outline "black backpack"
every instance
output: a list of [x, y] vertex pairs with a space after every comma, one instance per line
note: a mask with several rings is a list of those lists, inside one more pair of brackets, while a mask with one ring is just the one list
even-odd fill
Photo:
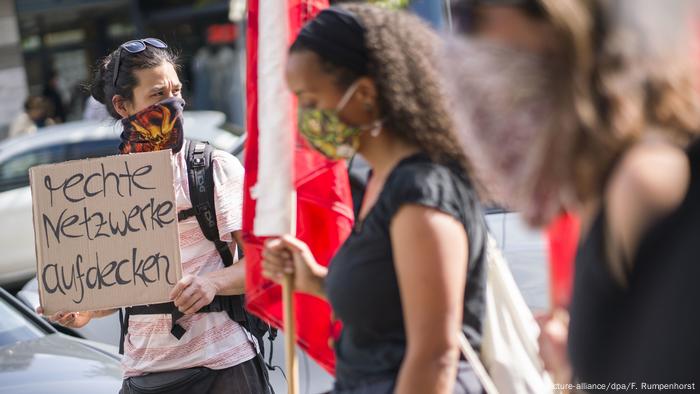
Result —
[[[233, 256], [229, 248], [229, 244], [220, 240], [215, 209], [213, 171], [211, 159], [214, 148], [206, 142], [188, 141], [187, 146], [186, 157], [190, 198], [192, 203], [192, 208], [178, 212], [178, 221], [184, 220], [192, 216], [196, 216], [201, 230], [206, 238], [213, 242], [225, 266], [229, 268], [233, 263]], [[271, 370], [272, 348], [272, 341], [277, 337], [277, 330], [245, 309], [245, 299], [243, 295], [233, 295], [229, 296], [216, 296], [212, 302], [196, 313], [218, 312], [223, 311], [227, 312], [230, 318], [240, 324], [257, 339], [260, 349], [261, 356], [264, 356], [264, 336], [267, 332], [270, 343], [270, 361], [267, 366]], [[121, 335], [119, 349], [120, 354], [123, 354], [124, 339], [128, 328], [128, 315], [157, 314], [170, 314], [172, 321], [171, 334], [179, 339], [184, 335], [185, 329], [176, 322], [183, 315], [171, 302], [160, 304], [130, 307], [120, 310]], [[243, 256], [243, 252], [239, 249], [239, 258]]]

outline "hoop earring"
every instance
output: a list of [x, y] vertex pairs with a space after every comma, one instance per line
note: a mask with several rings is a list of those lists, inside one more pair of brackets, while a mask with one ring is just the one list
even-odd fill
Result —
[[370, 135], [375, 138], [379, 136], [381, 134], [382, 128], [382, 124], [381, 120], [376, 120], [373, 124], [373, 126], [371, 130], [370, 131]]

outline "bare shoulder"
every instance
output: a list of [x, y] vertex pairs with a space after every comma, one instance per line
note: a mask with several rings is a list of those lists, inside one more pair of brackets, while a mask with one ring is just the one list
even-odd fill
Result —
[[665, 214], [678, 207], [682, 202], [686, 194], [690, 179], [690, 167], [688, 159], [684, 151], [672, 145], [657, 141], [639, 142], [626, 152], [613, 173], [605, 198], [610, 210], [645, 212], [651, 217]]
[[[644, 141], [638, 143], [627, 150], [613, 171], [604, 196], [608, 229], [607, 253], [612, 265], [613, 272], [624, 284], [624, 271], [632, 267], [624, 269], [620, 263], [632, 263], [643, 235], [655, 221], [671, 212], [681, 204], [686, 194], [690, 179], [690, 164], [684, 151], [672, 145], [661, 142]], [[623, 257], [622, 261], [617, 257]]]
[[467, 252], [468, 246], [467, 235], [462, 223], [452, 216], [435, 208], [417, 204], [405, 204], [399, 210], [392, 220], [390, 227], [391, 239], [395, 252], [395, 256], [400, 257], [405, 255], [411, 258], [424, 258], [426, 254], [437, 261], [442, 252], [450, 254]]

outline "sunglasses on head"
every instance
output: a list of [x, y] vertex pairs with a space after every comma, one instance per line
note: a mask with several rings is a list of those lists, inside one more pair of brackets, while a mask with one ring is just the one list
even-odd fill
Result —
[[167, 49], [168, 47], [166, 43], [158, 39], [154, 38], [146, 38], [144, 39], [132, 40], [124, 43], [120, 45], [116, 55], [113, 77], [113, 86], [116, 87], [117, 83], [120, 66], [120, 61], [122, 49], [127, 51], [128, 53], [133, 54], [139, 53], [144, 51], [148, 45], [156, 48], [163, 49]]

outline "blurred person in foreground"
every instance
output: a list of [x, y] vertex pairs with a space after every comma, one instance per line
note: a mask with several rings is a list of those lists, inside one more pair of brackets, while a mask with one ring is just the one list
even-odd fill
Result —
[[12, 138], [36, 133], [39, 128], [54, 124], [55, 123], [48, 115], [48, 109], [49, 111], [47, 100], [40, 96], [29, 96], [24, 103], [24, 111], [17, 116], [13, 121], [10, 126], [8, 138]]
[[486, 226], [469, 176], [469, 164], [459, 148], [440, 90], [434, 56], [438, 46], [438, 36], [414, 16], [368, 5], [350, 4], [325, 10], [303, 28], [290, 50], [286, 71], [287, 84], [299, 101], [299, 129], [312, 146], [331, 159], [348, 159], [356, 152], [364, 157], [372, 169], [354, 231], [336, 253], [327, 269], [316, 262], [306, 243], [290, 236], [267, 240], [263, 254], [263, 275], [280, 282], [284, 274], [294, 274], [294, 289], [329, 300], [335, 315], [343, 322], [342, 334], [335, 343], [336, 365], [335, 393], [481, 393], [481, 386], [469, 363], [460, 359], [459, 342], [461, 332], [479, 350], [484, 303]]
[[697, 241], [697, 229], [700, 224], [700, 145], [695, 141], [700, 129], [700, 111], [689, 44], [688, 18], [693, 15], [688, 2], [577, 0], [460, 0], [453, 9], [456, 31], [445, 49], [444, 74], [464, 148], [492, 197], [523, 213], [531, 225], [544, 226], [563, 209], [580, 214], [583, 234], [577, 256], [573, 297], [569, 313], [558, 311], [545, 321], [540, 350], [545, 363], [557, 381], [596, 384], [635, 382], [638, 390], [642, 382], [691, 384], [698, 375], [696, 358], [700, 351], [700, 316], [694, 312], [700, 299], [700, 245]]
[[[270, 392], [267, 372], [255, 341], [242, 322], [233, 319], [224, 306], [213, 307], [218, 303], [224, 303], [225, 297], [244, 294], [245, 262], [237, 259], [237, 244], [241, 246], [243, 168], [235, 157], [226, 152], [216, 150], [211, 154], [212, 184], [204, 182], [204, 187], [213, 187], [213, 197], [221, 246], [229, 248], [232, 264], [226, 267], [215, 243], [206, 239], [196, 217], [188, 215], [193, 206], [189, 185], [186, 153], [193, 142], [186, 139], [183, 118], [184, 101], [181, 96], [182, 86], [177, 71], [179, 67], [177, 58], [163, 41], [152, 38], [127, 41], [99, 62], [91, 90], [92, 97], [104, 105], [111, 116], [123, 124], [119, 149], [122, 154], [167, 150], [171, 153], [183, 277], [175, 285], [170, 294], [171, 303], [127, 308], [121, 324], [123, 355], [121, 362], [124, 378], [121, 394], [160, 393], [245, 393], [264, 394]], [[116, 313], [116, 309], [67, 313], [60, 312], [48, 318], [67, 327], [80, 328], [97, 318]]]

